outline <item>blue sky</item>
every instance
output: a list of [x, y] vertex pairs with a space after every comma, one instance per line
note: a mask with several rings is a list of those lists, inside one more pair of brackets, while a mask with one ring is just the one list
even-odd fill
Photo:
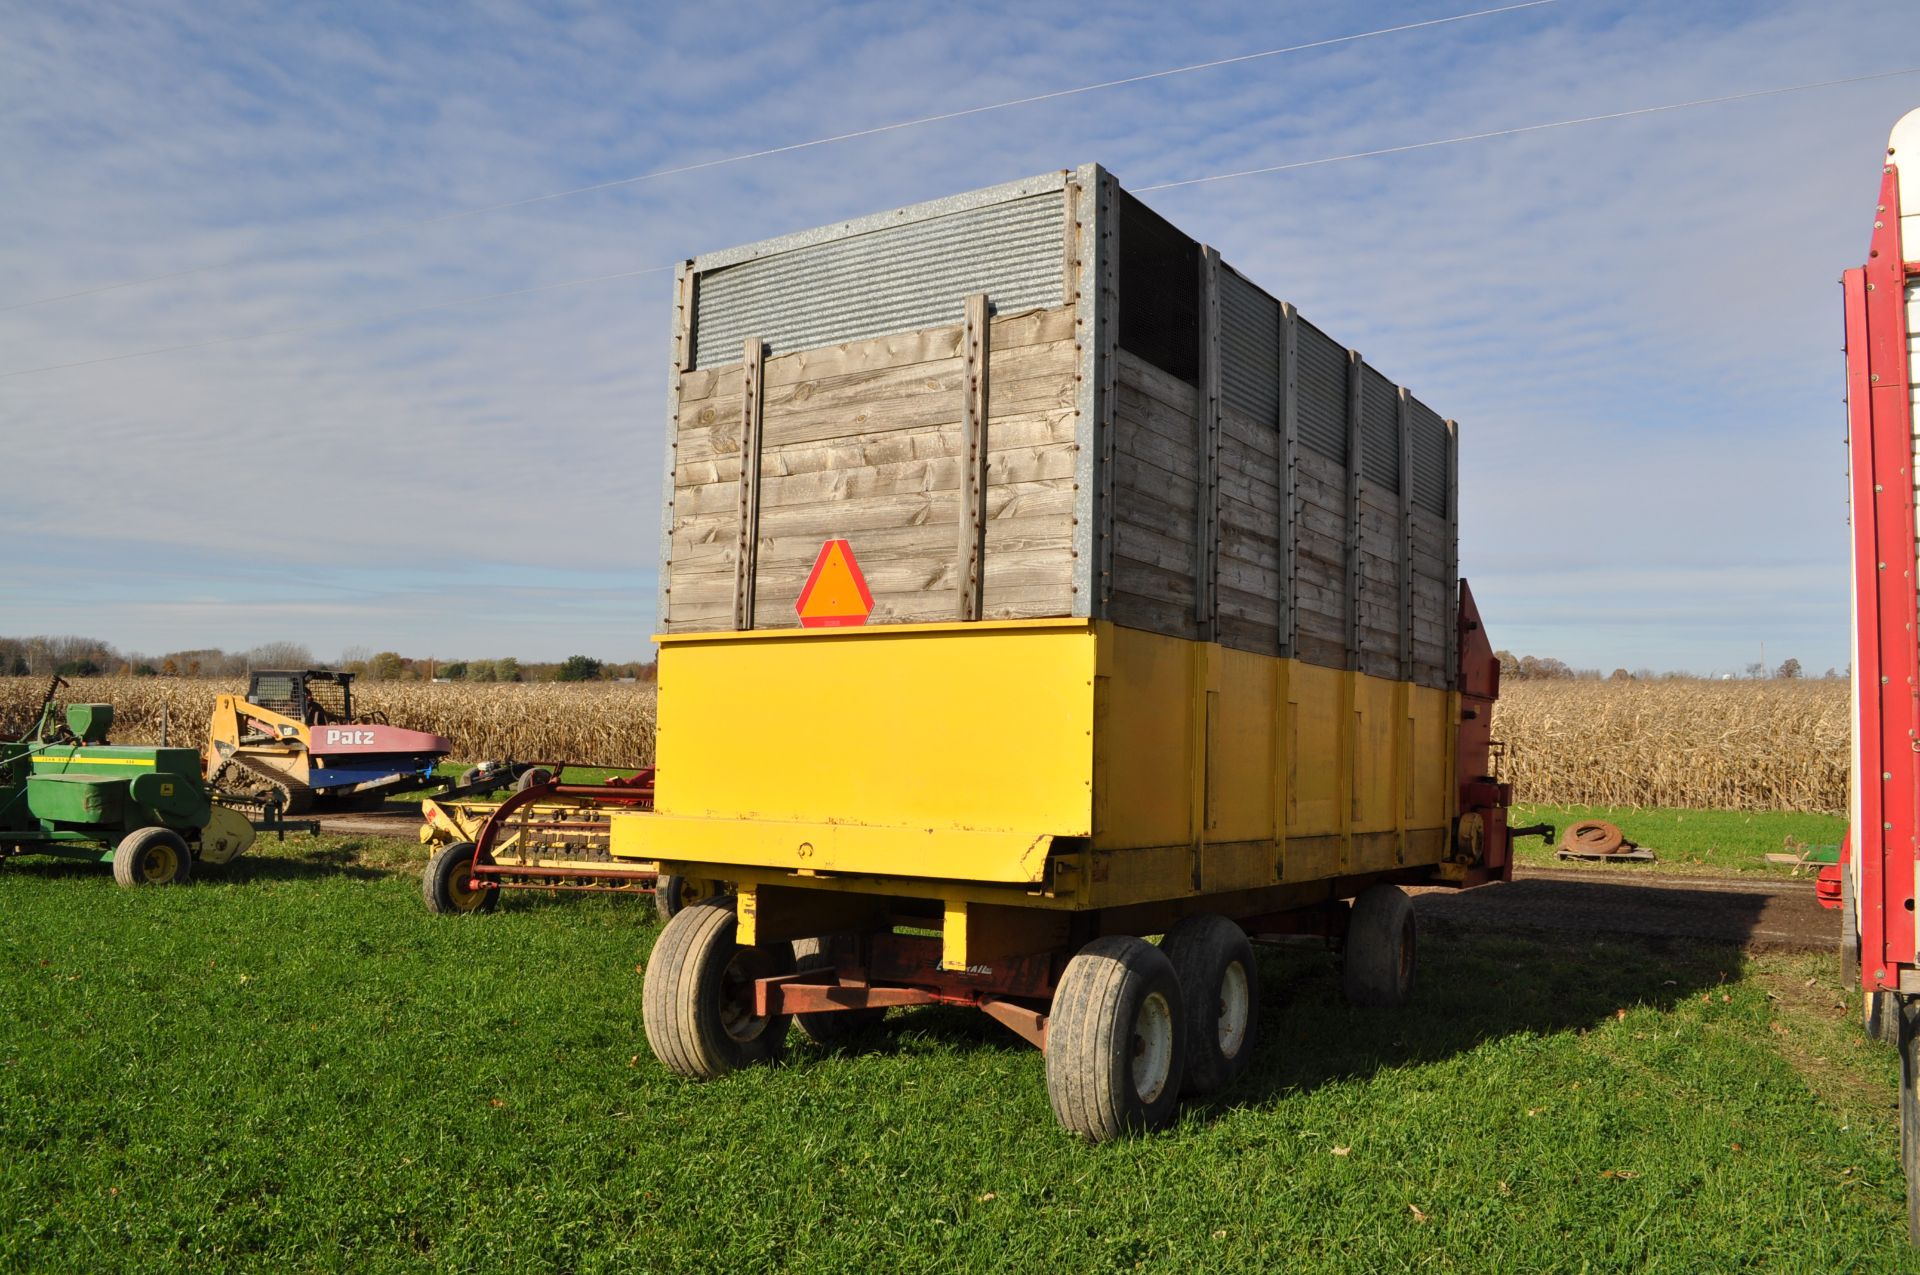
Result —
[[[703, 251], [1094, 159], [1130, 186], [1919, 64], [1911, 2], [1629, 3], [1577, 0], [1075, 96], [494, 212], [430, 221], [451, 213], [928, 114], [1465, 11], [1472, 3], [1000, 5], [137, 5], [1, 2], [0, 410], [0, 495], [10, 531], [0, 570], [0, 633], [81, 632], [144, 650], [296, 640], [327, 656], [352, 645], [447, 656], [643, 656], [652, 619], [670, 275], [655, 273], [360, 324], [361, 317], [666, 264]], [[1498, 644], [1583, 665], [1719, 670], [1795, 656], [1815, 671], [1846, 662], [1846, 526], [1838, 273], [1863, 257], [1887, 128], [1920, 98], [1919, 75], [1163, 191], [1146, 197], [1166, 215], [1462, 425], [1462, 562]], [[291, 327], [292, 334], [22, 376], [25, 369]], [[173, 280], [33, 306], [17, 303], [217, 263]]]

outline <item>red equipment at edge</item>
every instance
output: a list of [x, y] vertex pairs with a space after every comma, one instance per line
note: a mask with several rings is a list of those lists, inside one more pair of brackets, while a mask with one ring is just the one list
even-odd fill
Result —
[[[1896, 123], [1888, 145], [1866, 265], [1843, 273], [1853, 579], [1853, 733], [1849, 832], [1838, 882], [1821, 881], [1840, 897], [1844, 968], [1859, 971], [1867, 1030], [1881, 1034], [1891, 1027], [1901, 1050], [1902, 1158], [1908, 1185], [1909, 1239], [1920, 1243], [1920, 985], [1914, 914], [1916, 857], [1920, 852], [1920, 598], [1916, 594], [1920, 547], [1916, 543], [1914, 465], [1917, 420], [1910, 357], [1909, 316], [1920, 311], [1920, 261], [1906, 259], [1901, 219], [1920, 248], [1920, 111], [1915, 110]], [[1909, 169], [1904, 210], [1900, 161]]]

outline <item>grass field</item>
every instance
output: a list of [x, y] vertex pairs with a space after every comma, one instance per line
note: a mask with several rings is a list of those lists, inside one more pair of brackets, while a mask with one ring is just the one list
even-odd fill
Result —
[[1549, 821], [1560, 834], [1574, 821], [1599, 818], [1617, 824], [1630, 840], [1654, 850], [1659, 859], [1653, 864], [1626, 862], [1609, 865], [1555, 859], [1553, 852], [1558, 844], [1531, 837], [1515, 839], [1517, 861], [1538, 867], [1606, 868], [1626, 874], [1651, 872], [1674, 873], [1722, 872], [1792, 875], [1792, 868], [1767, 863], [1765, 854], [1789, 852], [1789, 842], [1815, 846], [1838, 846], [1845, 832], [1845, 817], [1815, 813], [1732, 811], [1531, 804], [1512, 807], [1511, 827]]
[[515, 897], [490, 918], [429, 918], [417, 900], [418, 845], [335, 837], [267, 847], [183, 889], [117, 891], [101, 870], [22, 860], [0, 874], [0, 1268], [53, 1270], [312, 1270], [1151, 1269], [1895, 1270], [1912, 1262], [1903, 1237], [1891, 1050], [1859, 1037], [1828, 959], [1430, 934], [1415, 1006], [1392, 1016], [1347, 1008], [1323, 952], [1267, 951], [1264, 1041], [1249, 1077], [1160, 1136], [1087, 1149], [1056, 1130], [1045, 1100], [1042, 1057], [978, 1015], [948, 1010], [902, 1013], [841, 1055], [794, 1042], [788, 1064], [701, 1086], [670, 1077], [649, 1056], [638, 1026], [639, 970], [658, 931], [649, 907], [628, 899]]

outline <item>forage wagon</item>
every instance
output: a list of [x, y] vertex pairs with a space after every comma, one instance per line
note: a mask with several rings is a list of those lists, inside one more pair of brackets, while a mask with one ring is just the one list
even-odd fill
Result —
[[660, 580], [659, 771], [652, 813], [612, 816], [612, 853], [732, 884], [734, 894], [686, 908], [664, 928], [645, 971], [644, 1028], [659, 1060], [684, 1075], [710, 1078], [777, 1055], [791, 1023], [822, 1039], [898, 1005], [970, 1004], [1043, 1049], [1052, 1107], [1065, 1127], [1094, 1140], [1168, 1121], [1180, 1094], [1216, 1090], [1244, 1067], [1259, 1030], [1260, 986], [1249, 937], [1320, 934], [1343, 951], [1345, 990], [1362, 1004], [1396, 1004], [1413, 983], [1416, 926], [1405, 886], [1469, 886], [1510, 876], [1506, 786], [1496, 778], [1488, 725], [1498, 669], [1456, 562], [1458, 507], [1454, 424], [1130, 195], [1099, 166], [1086, 166], [689, 260], [677, 273]]

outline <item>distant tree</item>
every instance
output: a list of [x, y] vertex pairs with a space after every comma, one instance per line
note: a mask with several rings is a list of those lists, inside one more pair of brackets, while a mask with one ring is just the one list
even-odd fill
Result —
[[1563, 661], [1549, 657], [1537, 657], [1529, 655], [1521, 658], [1519, 662], [1519, 676], [1525, 680], [1555, 680], [1570, 679], [1574, 673]]
[[176, 677], [180, 675], [180, 669], [174, 658], [170, 656], [163, 658], [160, 669], [162, 675], [170, 677]]
[[1835, 680], [1839, 679], [1841, 675], [1837, 669], [1830, 667], [1823, 676], [1827, 680]]
[[150, 677], [158, 675], [159, 671], [154, 665], [148, 662], [143, 661], [136, 664], [133, 669], [134, 676]]
[[1767, 669], [1762, 663], [1754, 662], [1745, 666], [1744, 675], [1747, 679], [1754, 680], [1766, 679], [1767, 675]]
[[1783, 679], [1798, 679], [1802, 677], [1802, 667], [1798, 659], [1790, 658], [1782, 662], [1775, 673], [1775, 677]]
[[94, 677], [102, 674], [101, 665], [91, 658], [63, 661], [55, 666], [55, 672], [62, 676]]
[[299, 670], [314, 667], [316, 662], [311, 650], [303, 644], [285, 641], [277, 641], [263, 644], [252, 649], [247, 655], [248, 663], [254, 668]]
[[1617, 667], [1610, 675], [1608, 680], [1614, 682], [1629, 682], [1634, 680], [1632, 675], [1623, 667]]
[[449, 661], [439, 666], [436, 676], [450, 680], [461, 680], [467, 677], [468, 665], [465, 661]]
[[1521, 676], [1519, 659], [1510, 651], [1502, 650], [1494, 652], [1503, 679], [1513, 679]]
[[502, 682], [519, 682], [522, 678], [522, 672], [518, 660], [512, 657], [505, 657], [494, 661], [495, 679]]
[[475, 660], [469, 662], [465, 674], [466, 680], [474, 682], [492, 682], [497, 680], [497, 674], [495, 661], [489, 660]]
[[573, 655], [564, 660], [554, 674], [554, 680], [562, 682], [578, 682], [599, 680], [602, 670], [602, 661], [583, 655]]
[[374, 654], [367, 663], [366, 675], [372, 680], [381, 681], [399, 680], [406, 671], [406, 662], [397, 652], [384, 651]]

